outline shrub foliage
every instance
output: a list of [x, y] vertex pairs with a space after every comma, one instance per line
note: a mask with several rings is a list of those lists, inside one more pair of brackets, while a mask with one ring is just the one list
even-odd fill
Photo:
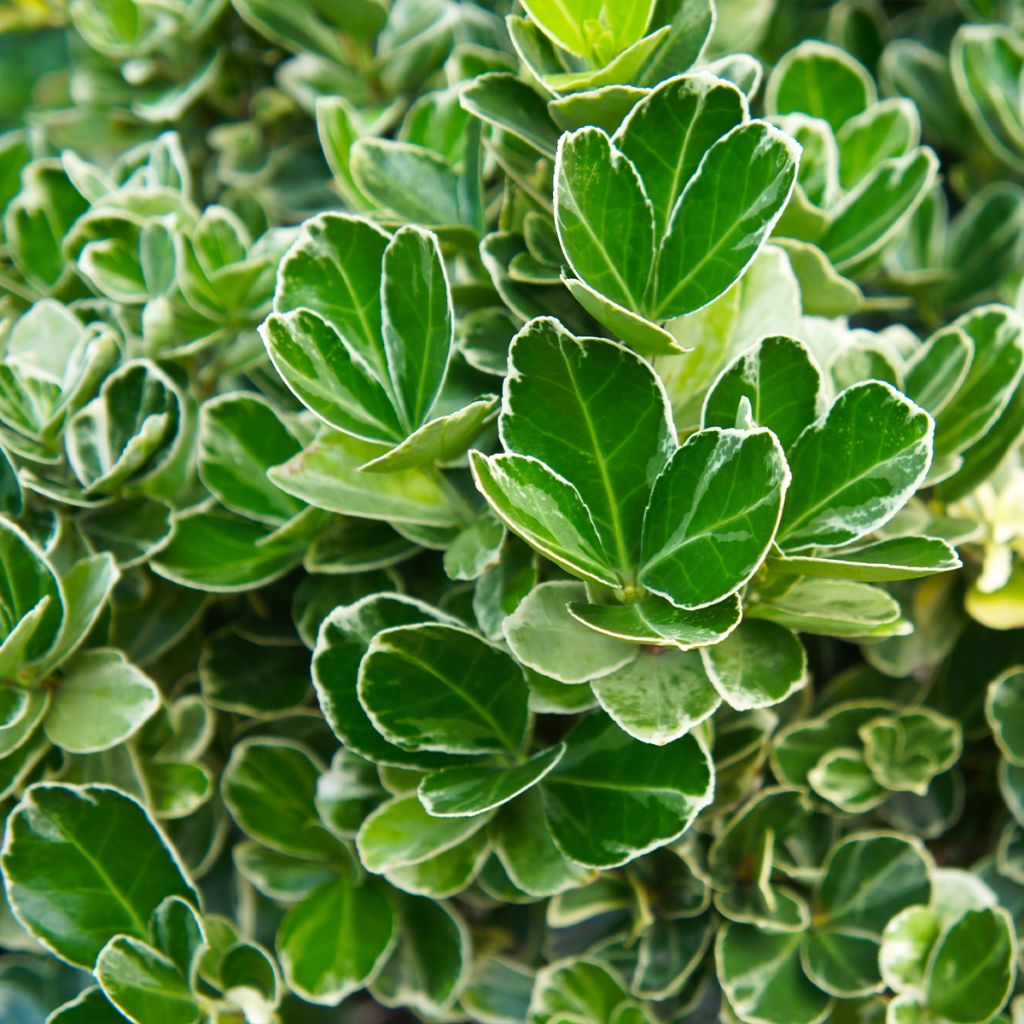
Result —
[[1024, 8], [1018, 0], [779, 2], [762, 0], [404, 0], [15, 0], [0, 15], [0, 513], [0, 810], [3, 816], [0, 1015], [9, 1024], [285, 1024], [409, 1020], [495, 1024], [653, 1024], [661, 1022], [964, 1024], [1019, 1021], [1017, 932], [1024, 928], [1024, 69]]

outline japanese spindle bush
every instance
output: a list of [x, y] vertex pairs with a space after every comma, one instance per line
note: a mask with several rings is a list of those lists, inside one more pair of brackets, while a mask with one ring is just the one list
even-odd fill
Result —
[[0, 1019], [5, 1024], [647, 1024], [1022, 1023], [1019, 941], [1024, 923], [1024, 10], [1022, 0], [839, 0], [355, 0], [13, 0], [0, 13], [0, 748]]

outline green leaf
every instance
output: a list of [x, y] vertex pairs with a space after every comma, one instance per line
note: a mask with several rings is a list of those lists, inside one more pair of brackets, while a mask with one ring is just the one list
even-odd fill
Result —
[[710, 147], [672, 210], [667, 229], [659, 247], [646, 310], [652, 319], [664, 320], [696, 311], [726, 291], [745, 271], [772, 230], [787, 203], [795, 181], [799, 147], [788, 136], [763, 121], [753, 121], [734, 128]]
[[721, 984], [730, 1005], [741, 1018], [751, 1024], [818, 1024], [828, 1019], [833, 1005], [832, 1000], [806, 977], [800, 962], [802, 936], [799, 932], [774, 934], [752, 925], [728, 923], [719, 931], [716, 943], [716, 964]]
[[566, 739], [566, 755], [542, 784], [546, 814], [555, 842], [566, 856], [584, 865], [605, 868], [621, 865], [679, 837], [711, 798], [713, 787], [712, 771], [705, 749], [690, 735], [658, 748], [632, 739], [609, 720], [592, 715], [581, 722]]
[[336, 860], [341, 856], [338, 842], [322, 827], [315, 803], [317, 782], [324, 768], [304, 747], [292, 741], [276, 737], [253, 737], [236, 745], [222, 775], [221, 792], [225, 805], [240, 828], [253, 839], [279, 852], [313, 860]]
[[887, 789], [909, 791], [921, 796], [926, 795], [933, 778], [953, 766], [962, 752], [962, 738], [959, 723], [928, 708], [908, 710], [891, 717], [874, 720], [860, 727], [859, 733], [864, 744], [864, 757], [876, 781]]
[[271, 481], [288, 493], [316, 507], [343, 515], [406, 524], [445, 528], [456, 525], [457, 517], [447, 493], [436, 475], [417, 468], [384, 473], [359, 472], [365, 464], [383, 454], [380, 448], [336, 432], [323, 433], [295, 457], [269, 471]]
[[708, 392], [703, 406], [703, 423], [705, 427], [737, 427], [742, 400], [747, 399], [754, 423], [769, 429], [774, 433], [785, 450], [789, 450], [802, 431], [817, 419], [821, 412], [823, 385], [821, 373], [809, 350], [799, 341], [783, 336], [770, 336], [762, 339], [731, 362], [721, 373]]
[[944, 1019], [961, 1024], [980, 1024], [991, 1019], [1005, 1004], [1014, 987], [1017, 971], [1017, 945], [1012, 919], [1004, 908], [996, 907], [966, 911], [938, 940], [930, 956], [925, 991], [928, 1007]]
[[893, 98], [881, 101], [848, 120], [838, 133], [840, 183], [844, 189], [851, 189], [882, 160], [903, 155], [919, 143], [921, 128], [917, 106], [905, 99]]
[[377, 879], [369, 878], [357, 883], [347, 872], [319, 887], [289, 911], [282, 922], [277, 935], [277, 951], [288, 986], [304, 999], [315, 1004], [335, 1006], [351, 993], [365, 986], [379, 971], [398, 937], [394, 910], [386, 888]]
[[643, 586], [683, 608], [699, 608], [714, 604], [738, 590], [751, 577], [765, 557], [775, 535], [789, 479], [786, 461], [778, 441], [769, 430], [745, 431], [710, 428], [691, 435], [673, 457], [654, 486], [644, 520], [640, 580]]
[[155, 714], [160, 705], [160, 694], [154, 682], [128, 661], [120, 651], [109, 649], [90, 649], [75, 659], [62, 676], [44, 723], [45, 733], [52, 743], [71, 753], [93, 753], [115, 746], [132, 735]]
[[74, 786], [57, 783], [41, 783], [30, 787], [9, 819], [2, 857], [4, 876], [9, 902], [23, 925], [65, 961], [91, 970], [105, 944], [117, 935], [146, 938], [150, 915], [164, 899], [175, 894], [198, 905], [200, 900], [171, 849], [146, 812], [135, 800], [115, 789], [100, 785]]
[[873, 582], [879, 582], [909, 579], [955, 570], [961, 567], [961, 562], [954, 549], [947, 542], [931, 537], [915, 537], [907, 536], [878, 541], [858, 548], [832, 550], [824, 556], [808, 555], [780, 556], [769, 561], [771, 570], [798, 575], [817, 576]]
[[[675, 446], [667, 399], [657, 376], [641, 358], [621, 346], [601, 340], [572, 338], [556, 321], [546, 318], [530, 322], [515, 338], [510, 351], [509, 372], [500, 424], [502, 439], [511, 451], [538, 459], [575, 486], [592, 517], [605, 551], [612, 553], [620, 575], [629, 580], [639, 554], [640, 534], [649, 490]], [[630, 423], [629, 433], [623, 435], [622, 421]], [[614, 393], [614, 406], [607, 400]]]
[[547, 965], [537, 973], [529, 1007], [528, 1024], [559, 1024], [569, 1020], [580, 1021], [584, 1024], [596, 1024], [600, 1021], [612, 1021], [613, 1013], [627, 997], [626, 990], [609, 968], [599, 963], [581, 959]]
[[844, 271], [874, 257], [896, 234], [931, 189], [938, 171], [938, 158], [930, 148], [920, 147], [903, 156], [890, 158], [879, 163], [831, 212], [831, 223], [819, 243], [838, 271]]
[[490, 457], [473, 450], [470, 459], [475, 484], [492, 509], [508, 528], [545, 556], [570, 573], [615, 587], [618, 579], [603, 548], [593, 520], [578, 491], [572, 484], [535, 458], [511, 454]]
[[801, 434], [788, 453], [792, 479], [779, 531], [779, 542], [784, 551], [802, 550], [815, 545], [833, 547], [856, 540], [885, 524], [909, 500], [929, 468], [934, 427], [932, 418], [889, 385], [875, 380], [850, 387], [839, 395], [831, 409]]
[[587, 127], [560, 137], [555, 166], [555, 221], [561, 246], [574, 273], [593, 289], [627, 310], [641, 312], [649, 275], [654, 259], [654, 226], [653, 211], [635, 167], [613, 144], [605, 132], [597, 128]]
[[649, 595], [641, 600], [623, 604], [593, 604], [571, 603], [568, 607], [569, 614], [596, 632], [631, 642], [657, 647], [675, 647], [684, 651], [720, 643], [735, 629], [740, 620], [740, 603], [735, 595], [710, 606], [694, 610], [681, 609], [654, 595]]
[[462, 90], [459, 97], [462, 107], [484, 121], [513, 134], [547, 157], [554, 158], [559, 135], [543, 99], [528, 85], [511, 73], [493, 72], [471, 79]]
[[462, 988], [470, 959], [469, 936], [466, 928], [456, 914], [446, 906], [423, 898], [404, 896], [397, 902], [399, 928], [397, 944], [372, 982], [373, 997], [387, 1005], [412, 1007], [423, 1016], [439, 1015], [448, 1010]]
[[[259, 330], [273, 365], [291, 391], [314, 413], [328, 425], [365, 440], [393, 444], [405, 435], [387, 389], [381, 384], [378, 374], [346, 337], [339, 333], [328, 320], [312, 310], [302, 308], [283, 314], [272, 314]], [[275, 462], [283, 462], [295, 452], [291, 452]]]
[[541, 898], [572, 890], [593, 877], [593, 871], [568, 859], [554, 842], [545, 817], [543, 796], [538, 788], [525, 791], [519, 798], [504, 805], [493, 821], [490, 832], [496, 855], [515, 886], [531, 896]]
[[109, 552], [81, 558], [65, 572], [61, 583], [65, 608], [64, 620], [56, 642], [39, 666], [39, 672], [48, 672], [71, 656], [87, 638], [104, 610], [120, 575]]
[[517, 797], [538, 783], [554, 769], [563, 756], [564, 746], [557, 745], [517, 765], [506, 767], [456, 767], [444, 769], [426, 776], [417, 788], [420, 799], [430, 815], [440, 817], [460, 817], [477, 815], [502, 805]]
[[312, 664], [312, 677], [321, 709], [330, 727], [347, 748], [380, 764], [426, 769], [452, 763], [452, 757], [427, 751], [408, 751], [388, 742], [374, 727], [358, 699], [357, 688], [360, 663], [374, 637], [385, 629], [418, 623], [443, 622], [455, 625], [455, 620], [413, 598], [398, 594], [375, 594], [349, 605], [335, 608], [321, 625]]
[[435, 234], [413, 227], [403, 227], [393, 237], [384, 253], [381, 292], [384, 343], [390, 380], [407, 429], [413, 429], [425, 421], [439, 394], [446, 375], [453, 337], [452, 305], [447, 275]]
[[358, 688], [360, 700], [376, 728], [391, 742], [409, 749], [472, 754], [519, 753], [526, 737], [528, 691], [521, 669], [508, 655], [468, 630], [441, 623], [394, 627], [375, 635], [361, 663]]
[[722, 697], [730, 706], [739, 711], [770, 706], [781, 702], [807, 683], [807, 654], [799, 639], [790, 631], [770, 622], [748, 619], [719, 643], [702, 648], [701, 653], [708, 676]]
[[232, 394], [220, 396], [204, 404], [201, 411], [199, 443], [199, 471], [205, 485], [230, 511], [265, 522], [277, 523], [292, 517], [302, 510], [302, 504], [280, 491], [266, 477], [267, 469], [288, 459], [301, 450], [301, 444], [269, 403], [255, 395]]
[[382, 377], [386, 373], [386, 356], [383, 341], [380, 291], [382, 261], [390, 236], [367, 219], [344, 214], [328, 213], [307, 220], [280, 266], [274, 304], [278, 313], [288, 313], [305, 307], [330, 322], [358, 355]]
[[826, 120], [835, 132], [851, 118], [861, 113], [874, 103], [876, 96], [874, 83], [866, 69], [851, 56], [839, 48], [810, 39], [789, 51], [777, 64], [767, 84], [765, 104], [772, 114], [800, 112]]
[[119, 936], [103, 948], [96, 965], [96, 976], [107, 999], [131, 1021], [149, 1024], [194, 1024], [202, 1017], [202, 1010], [193, 998], [187, 981], [172, 961], [144, 942], [128, 936]]
[[793, 631], [853, 638], [878, 636], [903, 635], [910, 631], [910, 624], [901, 617], [901, 609], [897, 601], [884, 590], [867, 584], [845, 580], [819, 579], [809, 577], [800, 579], [784, 593], [751, 607], [748, 615], [785, 626]]
[[391, 872], [430, 861], [461, 845], [487, 824], [491, 816], [487, 813], [465, 817], [433, 817], [427, 811], [414, 793], [393, 798], [379, 807], [366, 818], [356, 838], [360, 859], [366, 870], [375, 873]]
[[155, 573], [178, 585], [205, 591], [228, 592], [250, 589], [264, 585], [282, 576], [301, 562], [303, 549], [292, 542], [267, 542], [267, 527], [224, 511], [199, 507], [178, 515], [175, 519], [175, 531], [172, 540], [150, 564]]
[[580, 57], [589, 57], [604, 62], [640, 39], [647, 30], [656, 0], [643, 0], [627, 8], [610, 10], [595, 0], [571, 0], [567, 3], [557, 3], [550, 0], [528, 0], [522, 5], [532, 20], [553, 42]]
[[593, 631], [585, 627], [571, 611], [570, 604], [586, 599], [586, 589], [582, 584], [566, 581], [552, 581], [535, 586], [503, 623], [504, 637], [510, 649], [520, 663], [549, 678], [568, 684], [584, 683], [620, 669], [635, 657], [636, 649], [611, 637], [596, 636]]
[[667, 651], [658, 650], [653, 652], [642, 651], [629, 664], [595, 681], [592, 690], [600, 705], [619, 727], [636, 740], [659, 747], [679, 739], [713, 714], [721, 701], [697, 652]]
[[656, 236], [660, 237], [665, 233], [678, 197], [696, 171], [705, 153], [716, 141], [745, 120], [747, 111], [744, 95], [732, 84], [702, 72], [674, 77], [662, 82], [634, 106], [614, 136], [614, 143], [636, 168], [654, 212]]
[[958, 319], [954, 326], [963, 331], [973, 345], [974, 356], [964, 379], [951, 398], [939, 412], [936, 426], [935, 445], [936, 459], [942, 459], [958, 453], [982, 437], [994, 424], [1008, 404], [1024, 373], [1024, 325], [1015, 313], [1002, 306], [982, 306]]
[[121, 1024], [126, 1018], [109, 1001], [100, 988], [92, 987], [83, 991], [79, 996], [54, 1010], [46, 1019], [46, 1024]]
[[802, 961], [810, 978], [832, 995], [852, 997], [880, 990], [883, 984], [878, 967], [878, 953], [882, 932], [888, 920], [907, 907], [928, 902], [931, 890], [930, 876], [931, 860], [921, 844], [906, 837], [881, 834], [852, 835], [832, 849], [817, 891], [814, 925], [802, 951]]
[[443, 228], [460, 226], [475, 227], [474, 220], [461, 198], [459, 178], [445, 159], [426, 147], [385, 139], [362, 138], [356, 141], [351, 148], [351, 169], [357, 185], [380, 208], [393, 211], [399, 218], [429, 227]]
[[995, 741], [1006, 758], [1015, 765], [1024, 765], [1024, 670], [1012, 669], [994, 678], [988, 687], [985, 706], [985, 713]]

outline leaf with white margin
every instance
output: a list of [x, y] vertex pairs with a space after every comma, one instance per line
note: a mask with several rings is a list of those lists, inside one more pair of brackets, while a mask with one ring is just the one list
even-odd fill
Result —
[[584, 719], [566, 739], [566, 755], [542, 784], [546, 814], [555, 842], [565, 854], [581, 864], [602, 868], [616, 867], [675, 840], [688, 828], [699, 811], [709, 803], [713, 794], [713, 772], [705, 748], [690, 734], [659, 748], [629, 738], [611, 720], [592, 715]]
[[315, 1004], [335, 1006], [351, 993], [363, 987], [375, 976], [393, 947], [397, 937], [396, 919], [387, 888], [378, 879], [370, 877], [357, 882], [346, 872], [318, 888], [289, 911], [281, 923], [277, 936], [277, 953], [289, 987], [302, 998]]
[[625, 666], [593, 682], [591, 688], [601, 707], [627, 734], [644, 743], [663, 746], [685, 735], [712, 715], [721, 702], [721, 698], [710, 680], [698, 653], [659, 649], [653, 652], [641, 650], [635, 659]]
[[959, 723], [927, 707], [905, 709], [894, 716], [874, 720], [861, 726], [859, 732], [864, 745], [864, 758], [874, 777], [885, 789], [912, 792], [920, 796], [926, 795], [933, 778], [952, 767], [960, 757], [962, 750], [962, 731]]
[[362, 866], [372, 873], [384, 873], [426, 862], [454, 848], [483, 828], [493, 815], [488, 813], [466, 817], [435, 817], [429, 814], [416, 795], [412, 793], [396, 797], [381, 805], [366, 818], [357, 835], [357, 845]]
[[1012, 668], [994, 679], [988, 686], [985, 707], [986, 717], [996, 742], [1004, 756], [1014, 765], [1024, 765], [1024, 669]]
[[660, 243], [645, 308], [650, 319], [665, 320], [698, 310], [726, 291], [749, 266], [783, 212], [795, 182], [799, 147], [792, 139], [763, 121], [752, 121], [735, 128], [711, 146], [673, 208], [667, 232]]
[[8, 821], [2, 857], [4, 878], [10, 903], [19, 921], [46, 946], [67, 962], [90, 970], [107, 942], [118, 935], [146, 938], [150, 915], [164, 899], [175, 894], [199, 906], [199, 898], [170, 845], [141, 805], [125, 793], [104, 785], [75, 786], [58, 783], [39, 783], [28, 788]]
[[571, 574], [616, 587], [620, 583], [611, 558], [604, 550], [592, 518], [575, 487], [536, 458], [512, 454], [489, 456], [474, 450], [469, 455], [475, 485], [495, 513], [509, 529], [535, 549]]
[[574, 273], [591, 287], [617, 304], [638, 313], [643, 313], [644, 296], [654, 259], [654, 222], [653, 211], [635, 167], [600, 129], [589, 126], [560, 137], [555, 165], [555, 221], [561, 246]]
[[551, 581], [535, 586], [503, 624], [504, 637], [513, 653], [522, 664], [545, 676], [567, 684], [580, 684], [623, 668], [636, 656], [636, 648], [613, 637], [597, 635], [581, 623], [571, 612], [570, 604], [586, 600], [586, 589], [583, 584], [566, 581]]
[[569, 603], [568, 610], [571, 616], [596, 632], [635, 643], [658, 647], [674, 647], [684, 651], [719, 644], [735, 630], [741, 619], [740, 601], [735, 594], [715, 604], [695, 610], [682, 609], [655, 595], [649, 594], [641, 600], [620, 604], [595, 604]]
[[467, 629], [439, 623], [391, 627], [374, 636], [359, 668], [358, 698], [377, 729], [389, 741], [407, 749], [470, 754], [518, 754], [525, 742], [528, 725], [528, 689], [520, 666], [508, 654]]
[[700, 649], [709, 678], [718, 691], [730, 706], [739, 711], [771, 706], [784, 700], [807, 683], [807, 654], [799, 639], [789, 630], [770, 622], [748, 619], [719, 643]]
[[660, 237], [667, 228], [671, 213], [679, 196], [697, 169], [704, 154], [716, 141], [747, 118], [746, 98], [733, 84], [703, 72], [696, 72], [670, 78], [660, 83], [634, 106], [613, 137], [613, 142], [637, 169], [654, 212], [656, 234]]
[[912, 624], [903, 618], [900, 604], [884, 589], [855, 581], [801, 577], [788, 590], [777, 596], [763, 599], [747, 609], [750, 617], [771, 621], [797, 632], [855, 638], [902, 636], [912, 632]]
[[800, 953], [803, 937], [802, 933], [770, 933], [761, 928], [744, 924], [728, 923], [719, 931], [715, 947], [718, 976], [728, 1003], [746, 1024], [820, 1024], [829, 1018], [833, 1005], [833, 1000], [808, 979], [800, 963]]
[[751, 577], [766, 556], [778, 525], [790, 476], [780, 444], [771, 431], [709, 428], [691, 435], [673, 457], [655, 484], [644, 519], [640, 583], [681, 608], [699, 608], [714, 604], [738, 590]]
[[841, 393], [827, 413], [803, 431], [787, 453], [792, 479], [779, 530], [779, 543], [784, 551], [798, 551], [814, 546], [838, 546], [849, 543], [882, 526], [907, 502], [923, 479], [930, 465], [934, 424], [931, 417], [889, 385], [875, 380], [851, 386]]
[[107, 648], [85, 650], [63, 672], [44, 722], [44, 731], [52, 743], [71, 753], [93, 753], [111, 748], [134, 734], [157, 712], [161, 702], [160, 691], [152, 680], [127, 660], [121, 651]]
[[861, 751], [854, 748], [840, 747], [827, 752], [808, 773], [807, 780], [812, 790], [819, 796], [844, 812], [850, 814], [863, 814], [877, 807], [889, 798], [890, 792], [877, 781], [867, 764]]
[[436, 817], [463, 817], [477, 815], [498, 807], [517, 797], [537, 784], [556, 767], [564, 753], [564, 748], [560, 743], [518, 764], [498, 767], [479, 766], [446, 768], [428, 775], [419, 783], [418, 794], [427, 812]]
[[785, 336], [766, 336], [739, 355], [723, 369], [708, 392], [703, 405], [703, 426], [727, 428], [736, 426], [740, 403], [744, 397], [749, 401], [753, 420], [758, 425], [770, 429], [787, 451], [803, 430], [819, 417], [823, 400], [823, 382], [821, 372], [810, 351], [802, 342]]
[[769, 561], [770, 570], [791, 574], [871, 582], [880, 582], [912, 579], [959, 569], [962, 563], [954, 548], [945, 541], [934, 537], [907, 536], [887, 539], [849, 549], [832, 549], [822, 556], [811, 554], [773, 557]]
[[576, 488], [589, 512], [605, 550], [622, 578], [631, 581], [640, 552], [640, 538], [648, 496], [662, 468], [677, 447], [668, 398], [659, 378], [647, 362], [626, 347], [602, 339], [576, 339], [550, 317], [529, 322], [512, 341], [500, 423], [501, 438], [507, 450], [538, 459]]
[[920, 841], [894, 834], [860, 833], [844, 839], [832, 849], [815, 895], [814, 923], [802, 950], [801, 959], [807, 973], [823, 990], [840, 997], [851, 998], [881, 990], [883, 983], [878, 966], [878, 954], [883, 928], [893, 916], [910, 906], [928, 902], [931, 892], [930, 871], [934, 864]]
[[107, 999], [131, 1021], [159, 1022], [163, 1024], [195, 1024], [204, 1013], [192, 995], [188, 980], [171, 960], [145, 942], [130, 936], [118, 936], [105, 946], [97, 961], [95, 969], [96, 976]]

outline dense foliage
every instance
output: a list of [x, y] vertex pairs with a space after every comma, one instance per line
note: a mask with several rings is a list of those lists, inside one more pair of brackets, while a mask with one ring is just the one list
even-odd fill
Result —
[[0, 1019], [10, 1024], [269, 1024], [478, 1021], [487, 1024], [651, 1024], [665, 1022], [964, 1024], [1022, 1020], [1017, 936], [1024, 928], [1024, 7], [1019, 0], [807, 0], [375, 0], [13, 0], [0, 20], [0, 784], [3, 818]]

